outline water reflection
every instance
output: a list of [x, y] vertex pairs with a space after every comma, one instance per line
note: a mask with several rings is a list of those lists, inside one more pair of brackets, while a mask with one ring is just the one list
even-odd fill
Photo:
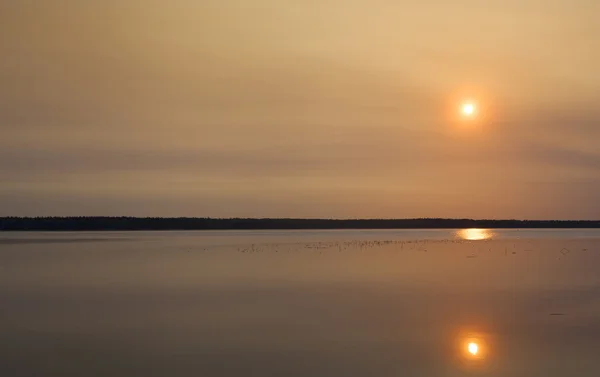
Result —
[[456, 348], [458, 364], [459, 368], [464, 371], [473, 372], [489, 372], [492, 365], [490, 359], [492, 348], [490, 342], [489, 334], [481, 332], [461, 332], [455, 344]]
[[488, 350], [484, 341], [482, 337], [476, 336], [472, 336], [467, 338], [462, 342], [463, 346], [463, 351], [462, 353], [465, 358], [472, 360], [481, 360], [485, 358]]
[[[579, 230], [546, 231], [528, 230], [527, 238], [517, 239], [506, 230], [494, 230], [491, 241], [465, 241], [461, 239], [484, 239], [491, 231], [478, 229], [452, 230], [437, 233], [366, 231], [177, 232], [58, 234], [62, 242], [30, 243], [0, 243], [0, 298], [3, 304], [0, 316], [0, 369], [5, 376], [82, 375], [88, 377], [107, 376], [107, 368], [88, 368], [110, 359], [110, 376], [156, 375], [169, 369], [169, 376], [235, 377], [250, 369], [255, 375], [296, 377], [326, 375], [330, 377], [385, 376], [507, 377], [516, 376], [600, 376], [597, 351], [600, 347], [600, 273], [600, 232], [583, 237]], [[44, 233], [12, 234], [12, 239], [49, 239], [55, 236]], [[86, 237], [124, 240], [109, 242], [79, 242]], [[75, 351], [83, 358], [72, 358]]]
[[472, 228], [470, 229], [462, 229], [457, 232], [457, 236], [462, 239], [467, 240], [484, 240], [491, 239], [495, 234], [489, 229], [484, 229]]

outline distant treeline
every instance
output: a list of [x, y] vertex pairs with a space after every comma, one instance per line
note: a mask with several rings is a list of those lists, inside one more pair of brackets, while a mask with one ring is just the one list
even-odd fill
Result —
[[258, 219], [238, 218], [223, 219], [217, 218], [209, 218], [109, 217], [0, 217], [0, 231], [111, 231], [160, 230], [233, 230], [286, 229], [438, 229], [477, 228], [600, 228], [600, 221], [526, 220], [487, 220], [426, 218], [416, 219], [311, 219], [273, 218]]

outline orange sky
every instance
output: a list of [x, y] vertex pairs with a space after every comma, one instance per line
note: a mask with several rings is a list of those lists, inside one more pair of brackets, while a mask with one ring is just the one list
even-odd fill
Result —
[[[518, 1], [514, 0], [467, 1], [307, 0], [101, 1], [54, 0], [50, 1], [3, 1], [0, 10], [0, 215], [90, 215], [290, 217], [435, 217], [600, 219], [600, 48], [600, 2], [589, 0]], [[463, 98], [473, 98], [481, 105], [478, 122], [460, 121], [458, 108]]]

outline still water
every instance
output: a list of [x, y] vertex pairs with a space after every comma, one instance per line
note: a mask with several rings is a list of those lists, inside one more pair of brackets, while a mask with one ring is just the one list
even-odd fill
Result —
[[600, 376], [600, 230], [471, 230], [242, 231], [182, 232], [0, 233], [0, 376], [321, 376], [326, 377], [351, 376]]

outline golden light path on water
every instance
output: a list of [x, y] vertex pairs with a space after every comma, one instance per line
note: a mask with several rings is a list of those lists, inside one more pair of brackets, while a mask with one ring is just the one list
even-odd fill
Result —
[[487, 229], [472, 228], [470, 229], [461, 229], [456, 233], [459, 238], [466, 240], [470, 240], [474, 241], [491, 239], [494, 235], [494, 234], [491, 230]]
[[[485, 334], [480, 332], [470, 332], [464, 332], [459, 336], [457, 344], [458, 358], [461, 362], [462, 368], [472, 371], [479, 370], [486, 370], [489, 365], [489, 359], [491, 347]], [[464, 240], [473, 241], [479, 241], [492, 239], [495, 235], [493, 231], [489, 229], [472, 228], [462, 229], [456, 231], [456, 237]]]

